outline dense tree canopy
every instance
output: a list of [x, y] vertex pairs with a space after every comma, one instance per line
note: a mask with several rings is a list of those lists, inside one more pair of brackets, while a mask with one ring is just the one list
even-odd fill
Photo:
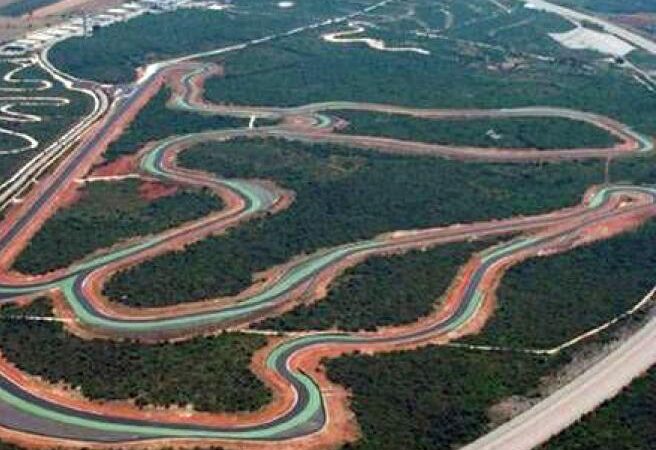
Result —
[[[29, 374], [40, 376], [53, 383], [64, 382], [80, 389], [85, 396], [92, 399], [117, 400], [135, 400], [137, 405], [193, 405], [197, 411], [241, 411], [258, 409], [270, 401], [272, 395], [264, 385], [249, 369], [252, 354], [267, 342], [262, 336], [232, 333], [226, 333], [213, 337], [198, 337], [185, 342], [150, 345], [132, 341], [84, 340], [71, 335], [57, 322], [22, 321], [15, 319], [3, 321], [0, 331], [0, 346], [4, 357]], [[50, 316], [50, 307], [47, 300], [42, 299], [25, 308], [7, 307], [0, 309], [0, 314], [13, 317], [24, 315], [33, 316]]]

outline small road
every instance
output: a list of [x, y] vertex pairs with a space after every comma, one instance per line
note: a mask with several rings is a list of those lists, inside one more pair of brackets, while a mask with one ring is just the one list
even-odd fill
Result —
[[593, 410], [605, 401], [618, 393], [637, 376], [643, 373], [656, 363], [656, 318], [652, 318], [644, 327], [598, 363], [571, 382], [534, 407], [461, 450], [528, 450], [536, 447], [574, 423], [583, 415]]

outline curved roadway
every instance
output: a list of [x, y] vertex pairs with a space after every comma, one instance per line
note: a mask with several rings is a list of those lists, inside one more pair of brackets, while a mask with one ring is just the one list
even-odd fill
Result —
[[[187, 243], [269, 211], [275, 212], [287, 194], [273, 185], [246, 180], [218, 178], [176, 167], [174, 155], [197, 142], [241, 136], [281, 136], [292, 139], [342, 143], [388, 151], [402, 151], [487, 160], [525, 160], [601, 158], [653, 150], [651, 140], [610, 119], [576, 111], [548, 108], [455, 112], [348, 103], [328, 103], [288, 109], [233, 107], [200, 104], [194, 100], [194, 82], [208, 72], [208, 66], [184, 65], [189, 74], [180, 79], [177, 105], [190, 109], [213, 109], [215, 113], [276, 118], [283, 122], [275, 126], [204, 133], [168, 138], [149, 150], [141, 160], [140, 170], [151, 176], [210, 187], [222, 195], [229, 207], [221, 212], [72, 267], [41, 277], [22, 278], [4, 273], [0, 285], [1, 302], [6, 303], [55, 291], [64, 293], [59, 312], [75, 319], [70, 328], [92, 335], [108, 337], [130, 337], [154, 340], [196, 334], [207, 330], [242, 325], [282, 307], [337, 273], [335, 269], [375, 254], [429, 246], [481, 236], [526, 232], [523, 236], [485, 251], [470, 262], [466, 275], [455, 281], [446, 307], [416, 324], [376, 333], [314, 333], [282, 340], [266, 357], [267, 376], [281, 381], [281, 389], [291, 400], [288, 405], [265, 417], [246, 417], [238, 426], [217, 416], [203, 423], [135, 409], [121, 412], [90, 402], [51, 396], [47, 391], [31, 389], [23, 375], [0, 363], [0, 425], [10, 436], [12, 432], [43, 437], [53, 444], [123, 443], [143, 440], [180, 439], [195, 441], [280, 441], [311, 435], [327, 427], [330, 416], [319, 384], [294, 361], [310, 352], [329, 353], [357, 348], [380, 352], [388, 348], [409, 348], [464, 333], [481, 312], [494, 279], [509, 265], [548, 250], [563, 250], [576, 243], [598, 225], [625, 220], [630, 224], [652, 218], [656, 213], [656, 187], [615, 185], [589, 191], [581, 205], [548, 214], [457, 226], [391, 233], [313, 254], [282, 267], [267, 283], [228, 304], [208, 302], [197, 304], [180, 313], [173, 310], [150, 310], [131, 313], [112, 308], [99, 294], [98, 287], [110, 273], [167, 250], [172, 243]], [[333, 109], [356, 109], [394, 112], [436, 119], [447, 117], [560, 117], [592, 123], [616, 135], [623, 143], [608, 149], [560, 150], [546, 153], [528, 149], [511, 151], [452, 147], [361, 136], [336, 135], [331, 132], [332, 119], [321, 112]], [[126, 96], [114, 103], [104, 121], [90, 130], [83, 143], [49, 177], [43, 187], [32, 192], [23, 204], [11, 211], [0, 229], [0, 249], [5, 267], [55, 209], [60, 198], [96, 160], [117, 128], [156, 91], [164, 78], [172, 74], [170, 66], [153, 71]]]

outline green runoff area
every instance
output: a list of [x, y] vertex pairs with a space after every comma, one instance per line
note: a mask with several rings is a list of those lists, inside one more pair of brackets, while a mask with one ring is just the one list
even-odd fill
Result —
[[54, 47], [50, 53], [52, 62], [60, 69], [77, 77], [109, 83], [125, 83], [133, 80], [137, 68], [148, 63], [226, 47], [271, 35], [286, 32], [300, 26], [342, 15], [365, 8], [375, 2], [364, 0], [329, 0], [296, 2], [293, 8], [281, 8], [276, 1], [265, 2], [258, 0], [240, 0], [230, 8], [219, 11], [199, 8], [185, 9], [159, 14], [147, 14], [134, 19], [94, 31], [93, 37], [67, 39]]
[[[168, 253], [117, 274], [106, 284], [104, 293], [112, 299], [131, 306], [159, 306], [239, 293], [251, 284], [253, 274], [285, 262], [300, 254], [308, 254], [320, 249], [371, 238], [383, 232], [447, 225], [546, 212], [580, 203], [586, 187], [603, 182], [604, 162], [585, 162], [554, 164], [497, 164], [453, 161], [434, 157], [398, 155], [326, 144], [310, 144], [271, 138], [239, 138], [232, 141], [204, 143], [187, 150], [178, 157], [182, 167], [205, 170], [227, 178], [254, 178], [272, 180], [295, 193], [295, 200], [288, 209], [262, 219], [253, 220], [223, 234], [187, 246], [184, 251]], [[655, 169], [637, 160], [627, 160], [632, 180], [638, 180]]]
[[376, 136], [446, 145], [509, 148], [532, 148], [543, 150], [574, 148], [602, 148], [611, 147], [619, 141], [606, 131], [588, 123], [562, 118], [522, 118], [500, 119], [428, 119], [398, 114], [378, 113], [362, 111], [330, 111], [329, 113], [347, 121], [349, 125], [340, 132], [347, 134]]
[[210, 337], [197, 337], [183, 342], [148, 345], [140, 342], [96, 339], [86, 340], [69, 334], [60, 323], [20, 320], [21, 316], [48, 317], [52, 315], [49, 300], [41, 298], [25, 308], [10, 306], [0, 307], [0, 318], [4, 319], [0, 328], [0, 346], [3, 356], [27, 373], [41, 377], [51, 383], [63, 383], [74, 388], [78, 388], [85, 397], [94, 400], [133, 400], [138, 407], [159, 406], [163, 407], [192, 405], [197, 411], [228, 412], [257, 410], [271, 401], [271, 392], [250, 370], [249, 366], [254, 352], [266, 344], [266, 338], [252, 334], [224, 333]]
[[[79, 200], [57, 212], [35, 235], [14, 263], [13, 268], [24, 273], [39, 274], [66, 267], [100, 249], [106, 248], [130, 238], [152, 234], [172, 228], [186, 222], [203, 217], [223, 207], [223, 201], [208, 190], [194, 189], [181, 189], [154, 200], [147, 200], [140, 192], [140, 180], [128, 179], [115, 182], [91, 182], [79, 188]], [[171, 188], [164, 185], [160, 188], [165, 190]]]

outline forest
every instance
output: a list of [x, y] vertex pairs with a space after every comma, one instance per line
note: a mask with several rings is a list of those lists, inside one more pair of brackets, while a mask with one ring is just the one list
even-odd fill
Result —
[[75, 388], [79, 387], [86, 397], [95, 400], [134, 400], [137, 406], [155, 405], [164, 407], [192, 405], [198, 411], [247, 411], [259, 409], [272, 399], [267, 387], [249, 370], [252, 354], [267, 343], [264, 337], [251, 334], [225, 333], [212, 337], [198, 337], [184, 342], [149, 345], [140, 342], [81, 339], [68, 333], [59, 322], [20, 321], [20, 315], [46, 317], [52, 315], [48, 299], [40, 299], [26, 307], [5, 306], [0, 309], [0, 317], [13, 317], [0, 327], [0, 346], [3, 356], [27, 373], [41, 377], [52, 383], [64, 382]]
[[91, 38], [70, 38], [56, 45], [50, 52], [50, 58], [57, 67], [77, 77], [108, 83], [126, 83], [132, 81], [137, 68], [151, 62], [229, 46], [285, 31], [349, 11], [357, 10], [371, 3], [360, 0], [326, 0], [319, 2], [300, 2], [288, 13], [278, 7], [276, 2], [263, 2], [259, 0], [240, 0], [233, 9], [218, 11], [201, 8], [188, 8], [162, 14], [147, 14], [129, 21], [96, 30]]
[[[551, 39], [547, 33], [569, 30], [569, 24], [554, 16], [516, 7], [511, 14], [493, 17], [490, 4], [481, 1], [473, 8], [466, 8], [465, 2], [453, 2], [458, 24], [441, 39], [420, 39], [411, 33], [416, 24], [410, 21], [381, 25], [374, 30], [396, 26], [404, 29], [388, 31], [387, 41], [414, 45], [432, 51], [429, 57], [407, 53], [376, 52], [362, 45], [336, 45], [322, 41], [320, 33], [308, 33], [226, 55], [220, 61], [225, 69], [225, 75], [207, 80], [206, 95], [212, 101], [238, 104], [291, 106], [324, 101], [356, 101], [436, 108], [502, 108], [532, 106], [556, 106], [595, 112], [628, 123], [643, 132], [656, 133], [656, 125], [643, 113], [656, 110], [656, 98], [623, 69], [603, 61], [599, 53], [567, 50]], [[421, 16], [435, 14], [424, 2], [418, 2], [417, 11]], [[490, 15], [484, 21], [471, 20], [474, 8]]]
[[541, 377], [556, 369], [562, 363], [557, 359], [507, 353], [481, 353], [450, 348], [430, 346], [414, 351], [396, 352], [372, 356], [355, 354], [327, 361], [328, 375], [332, 381], [346, 386], [352, 392], [352, 406], [362, 430], [362, 438], [354, 444], [345, 446], [342, 450], [420, 450], [457, 448], [488, 432], [491, 418], [489, 411], [492, 406], [511, 396], [531, 397], [535, 393]]
[[634, 381], [618, 395], [604, 404], [593, 412], [585, 416], [578, 422], [539, 448], [539, 450], [653, 450], [656, 439], [656, 378], [656, 369], [652, 368], [642, 377]]
[[479, 335], [465, 340], [471, 343], [518, 348], [549, 348], [564, 342], [607, 321], [629, 309], [640, 301], [653, 287], [653, 268], [656, 263], [656, 249], [653, 244], [656, 239], [656, 222], [650, 221], [635, 231], [556, 255], [530, 259], [510, 269], [502, 279], [497, 294], [497, 308], [490, 321]]
[[373, 332], [377, 327], [410, 323], [431, 313], [440, 302], [441, 297], [452, 282], [458, 270], [474, 253], [493, 245], [491, 240], [447, 244], [428, 250], [418, 250], [399, 255], [373, 257], [358, 265], [347, 270], [330, 285], [328, 295], [314, 304], [299, 306], [279, 316], [267, 319], [255, 325], [258, 328], [286, 331], [299, 330], [322, 330], [333, 328], [350, 331], [365, 330]]
[[96, 182], [88, 183], [79, 189], [80, 200], [60, 210], [48, 220], [32, 239], [14, 263], [14, 268], [24, 273], [37, 274], [68, 266], [99, 249], [109, 247], [125, 239], [159, 232], [207, 215], [213, 211], [220, 210], [223, 205], [221, 199], [208, 190], [185, 189], [151, 201], [144, 198], [140, 193], [140, 180], [129, 179], [116, 182]]
[[[579, 203], [587, 186], [603, 181], [603, 162], [587, 162], [560, 164], [504, 164], [468, 163], [437, 158], [388, 154], [324, 144], [314, 145], [275, 139], [242, 139], [202, 144], [180, 154], [180, 163], [185, 167], [210, 171], [223, 176], [270, 179], [296, 192], [295, 201], [289, 209], [269, 217], [244, 224], [224, 234], [190, 245], [183, 251], [166, 254], [120, 273], [109, 281], [104, 292], [113, 299], [135, 306], [153, 306], [234, 294], [250, 284], [252, 274], [288, 260], [299, 254], [371, 237], [382, 232], [532, 214]], [[633, 177], [639, 176], [642, 165], [633, 166]]]
[[166, 138], [170, 136], [229, 128], [237, 128], [246, 126], [247, 122], [242, 119], [169, 109], [166, 104], [171, 94], [169, 87], [160, 90], [140, 112], [118, 139], [110, 144], [104, 154], [106, 162], [112, 161], [124, 155], [134, 154], [149, 142]]
[[348, 127], [340, 131], [350, 134], [387, 137], [399, 139], [448, 145], [507, 148], [534, 148], [539, 150], [573, 148], [599, 148], [610, 147], [619, 142], [606, 131], [587, 123], [560, 118], [523, 118], [501, 119], [445, 120], [432, 120], [397, 114], [377, 113], [358, 111], [330, 111], [335, 115], [348, 121]]

